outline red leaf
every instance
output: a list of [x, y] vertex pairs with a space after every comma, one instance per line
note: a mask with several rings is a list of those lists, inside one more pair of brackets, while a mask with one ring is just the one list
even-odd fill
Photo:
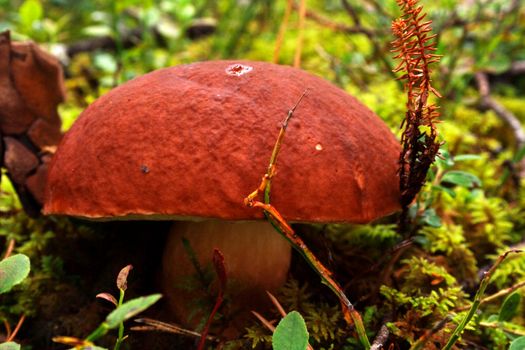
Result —
[[112, 295], [108, 293], [100, 293], [96, 295], [96, 297], [102, 299], [106, 300], [110, 302], [116, 306], [118, 306], [118, 304], [116, 298]]
[[119, 272], [116, 282], [117, 287], [121, 290], [124, 290], [124, 292], [127, 288], [127, 279], [130, 271], [133, 267], [132, 265], [128, 265], [125, 267]]

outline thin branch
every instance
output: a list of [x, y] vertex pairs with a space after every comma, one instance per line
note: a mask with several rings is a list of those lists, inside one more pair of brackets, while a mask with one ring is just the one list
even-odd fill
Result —
[[353, 6], [347, 1], [349, 0], [341, 0], [343, 7], [345, 10], [350, 16], [354, 22], [355, 25], [357, 26], [361, 26], [361, 23], [360, 18]]
[[515, 329], [506, 327], [499, 322], [486, 322], [482, 321], [478, 323], [480, 326], [488, 328], [496, 329], [519, 336], [525, 336], [525, 331], [524, 331], [520, 329]]
[[266, 292], [269, 297], [271, 301], [278, 311], [282, 317], [285, 317], [287, 313], [286, 312], [280, 303], [274, 295], [268, 291], [266, 291]]
[[212, 322], [216, 314], [223, 302], [224, 298], [224, 292], [226, 288], [227, 283], [227, 279], [226, 270], [224, 262], [224, 256], [218, 248], [214, 248], [213, 255], [213, 262], [214, 268], [218, 278], [218, 291], [215, 304], [202, 331], [202, 334], [197, 347], [198, 350], [203, 350], [207, 339], [207, 335]]
[[[488, 303], [493, 301], [499, 298], [507, 295], [523, 287], [525, 287], [525, 281], [522, 281], [512, 286], [505, 289], [503, 289], [491, 295], [484, 298], [480, 301], [480, 305]], [[470, 308], [468, 307], [470, 306], [464, 306], [455, 310], [460, 311], [464, 311]]]
[[[134, 321], [138, 323], [143, 324], [143, 326], [136, 326], [129, 328], [133, 331], [160, 331], [175, 334], [183, 335], [192, 337], [197, 338], [201, 338], [202, 335], [200, 333], [182, 328], [176, 325], [167, 323], [152, 319], [148, 318], [139, 318], [134, 320]], [[206, 339], [211, 341], [218, 342], [219, 340], [216, 336], [207, 335]]]
[[[525, 132], [518, 118], [511, 112], [498, 102], [491, 97], [490, 92], [490, 85], [486, 72], [478, 72], [475, 74], [475, 78], [480, 96], [480, 100], [479, 104], [481, 109], [490, 109], [507, 125], [514, 135], [515, 141], [516, 152], [519, 152], [525, 145]], [[525, 177], [525, 158], [518, 163], [519, 169], [518, 174], [520, 178]]]
[[443, 349], [446, 350], [450, 350], [452, 347], [460, 337], [465, 328], [468, 324], [478, 309], [480, 305], [483, 295], [487, 287], [494, 272], [498, 267], [506, 258], [509, 254], [514, 253], [522, 253], [522, 250], [508, 250], [499, 256], [498, 258], [489, 270], [485, 273], [483, 278], [477, 291], [472, 305], [465, 316], [454, 330], [448, 341]]
[[11, 327], [9, 323], [6, 319], [3, 319], [3, 322], [5, 330], [5, 337], [6, 339], [10, 338], [12, 331]]
[[26, 316], [24, 315], [22, 315], [19, 320], [15, 328], [9, 335], [6, 340], [8, 342], [15, 340], [14, 339], [21, 328], [22, 325], [25, 320]]
[[514, 75], [525, 74], [525, 60], [523, 61], [517, 61], [512, 63], [510, 69], [506, 72], [505, 73], [513, 74]]
[[378, 350], [385, 349], [385, 344], [389, 338], [390, 334], [389, 330], [386, 324], [387, 320], [381, 327], [376, 336], [371, 346], [370, 350]]
[[[254, 316], [268, 329], [273, 333], [274, 332], [276, 327], [269, 321], [260, 314], [255, 311], [251, 311]], [[307, 350], [313, 350], [313, 347], [309, 344], [307, 344]], [[286, 314], [282, 316], [286, 316]]]
[[280, 52], [284, 38], [286, 33], [291, 12], [293, 3], [294, 0], [287, 0], [287, 3], [284, 16], [281, 23], [277, 37], [275, 45], [273, 58], [272, 62], [276, 64], [279, 62], [279, 58]]
[[509, 126], [514, 135], [516, 143], [516, 147], [518, 150], [525, 146], [525, 133], [518, 118], [490, 96], [490, 85], [486, 73], [482, 72], [476, 72], [475, 77], [480, 95], [481, 95], [480, 104], [482, 108], [490, 109], [494, 111], [496, 115]]
[[[330, 19], [310, 10], [306, 10], [305, 14], [306, 18], [311, 20], [326, 28], [336, 31], [348, 34], [363, 34], [372, 36], [377, 35], [376, 31], [372, 29], [359, 26], [349, 26], [343, 23], [335, 22]], [[294, 3], [294, 8], [298, 9], [298, 5]]]
[[299, 17], [298, 34], [293, 66], [296, 68], [300, 68], [301, 64], [301, 59], [304, 37], [305, 18], [306, 12], [306, 0], [300, 0], [299, 9]]
[[449, 315], [437, 323], [436, 323], [432, 329], [428, 330], [411, 346], [410, 350], [417, 350], [424, 349], [424, 347], [433, 335], [442, 330], [451, 319], [451, 315]]
[[256, 311], [251, 311], [252, 314], [268, 329], [273, 333], [274, 332], [276, 327], [269, 321]]
[[[390, 61], [386, 56], [380, 42], [377, 37], [377, 33], [375, 36], [372, 32], [368, 31], [363, 33], [369, 40], [372, 45], [373, 49], [373, 53], [374, 57], [379, 59], [385, 67], [385, 71], [389, 73], [394, 79], [396, 78], [394, 73], [392, 65]], [[354, 22], [355, 26], [362, 27], [362, 23], [360, 19], [359, 15], [356, 9], [346, 0], [342, 0], [342, 4], [344, 8]]]
[[[366, 349], [370, 349], [370, 344], [363, 323], [361, 316], [347, 297], [339, 284], [332, 278], [332, 274], [317, 258], [304, 242], [288, 224], [275, 207], [270, 204], [270, 194], [271, 180], [275, 173], [277, 157], [289, 122], [292, 117], [295, 110], [305, 95], [306, 90], [301, 96], [295, 105], [288, 113], [282, 124], [277, 140], [274, 146], [266, 174], [264, 175], [258, 188], [247, 196], [244, 200], [245, 206], [252, 207], [261, 208], [267, 218], [273, 226], [283, 237], [289, 241], [292, 245], [306, 260], [321, 278], [323, 283], [329, 287], [337, 296], [340, 301], [345, 321], [350, 325], [354, 325], [360, 341]], [[256, 199], [262, 191], [264, 194], [264, 203]]]
[[4, 257], [4, 259], [8, 258], [12, 253], [15, 245], [15, 241], [14, 239], [10, 239]]

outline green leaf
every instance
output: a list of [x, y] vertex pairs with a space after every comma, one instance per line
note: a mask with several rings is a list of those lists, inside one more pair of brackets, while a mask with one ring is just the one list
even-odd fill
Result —
[[446, 193], [453, 198], [457, 197], [456, 196], [456, 192], [452, 189], [438, 185], [433, 185], [435, 186], [431, 186], [435, 189]]
[[301, 315], [297, 311], [292, 311], [285, 316], [279, 323], [274, 332], [272, 338], [272, 345], [274, 350], [304, 350], [307, 348], [309, 335], [306, 326], [305, 322]]
[[470, 173], [462, 171], [457, 171], [453, 170], [448, 172], [444, 174], [442, 178], [442, 182], [448, 183], [460, 186], [465, 187], [481, 186], [481, 180], [476, 176]]
[[517, 310], [521, 300], [521, 295], [516, 292], [509, 295], [504, 301], [500, 309], [499, 314], [498, 321], [502, 322], [509, 321], [517, 314]]
[[117, 63], [115, 58], [112, 54], [106, 53], [100, 53], [95, 56], [94, 61], [94, 65], [98, 68], [108, 73], [112, 73], [116, 71], [118, 67], [117, 68]]
[[456, 162], [460, 161], [479, 160], [483, 158], [479, 155], [473, 154], [461, 154], [463, 155], [458, 155], [454, 157], [454, 159]]
[[487, 318], [487, 322], [490, 323], [497, 323], [498, 321], [498, 319], [499, 315], [493, 314], [492, 314]]
[[513, 162], [516, 163], [520, 162], [525, 156], [525, 146], [523, 147], [517, 151], [513, 158]]
[[521, 336], [513, 341], [512, 342], [509, 347], [508, 350], [520, 350], [525, 349], [525, 336]]
[[117, 328], [119, 324], [132, 317], [140, 313], [152, 305], [156, 302], [161, 298], [161, 294], [153, 294], [153, 295], [142, 297], [136, 298], [126, 302], [117, 308], [108, 315], [105, 322], [110, 329]]
[[435, 160], [437, 164], [440, 168], [448, 168], [452, 167], [455, 163], [455, 158], [452, 158], [448, 150], [444, 149], [440, 149], [439, 153], [440, 157], [436, 156]]
[[30, 262], [28, 257], [22, 254], [17, 254], [0, 261], [0, 293], [4, 293], [10, 290], [14, 286], [20, 283], [28, 276], [30, 269]]
[[441, 227], [442, 223], [440, 217], [438, 216], [433, 208], [428, 209], [423, 212], [422, 216], [422, 221], [423, 223], [432, 227]]
[[43, 15], [43, 9], [40, 1], [36, 0], [27, 0], [19, 7], [19, 16], [21, 24], [27, 29], [31, 29], [34, 22], [41, 19]]
[[14, 342], [6, 342], [0, 344], [0, 350], [20, 350], [20, 345]]
[[106, 36], [110, 36], [113, 34], [112, 29], [110, 26], [106, 25], [94, 25], [90, 26], [86, 26], [82, 31], [85, 35], [89, 36], [98, 37]]

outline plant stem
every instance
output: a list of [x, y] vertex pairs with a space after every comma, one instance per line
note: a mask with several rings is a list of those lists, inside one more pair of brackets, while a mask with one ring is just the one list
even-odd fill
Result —
[[[360, 341], [367, 350], [371, 347], [360, 315], [346, 296], [339, 284], [332, 278], [332, 274], [317, 258], [274, 207], [270, 203], [270, 197], [271, 179], [274, 175], [277, 158], [286, 130], [288, 123], [297, 107], [307, 92], [306, 90], [301, 96], [293, 108], [289, 110], [287, 115], [283, 122], [271, 156], [267, 172], [263, 177], [260, 185], [256, 190], [246, 197], [244, 201], [246, 206], [253, 207], [258, 207], [263, 209], [265, 216], [276, 230], [280, 234], [291, 243], [294, 248], [300, 253], [314, 270], [321, 278], [323, 284], [327, 285], [339, 298], [345, 320], [350, 325], [354, 325]], [[258, 195], [264, 191], [264, 203], [255, 200]]]
[[85, 341], [92, 342], [99, 338], [103, 336], [108, 332], [109, 328], [105, 322], [103, 322], [103, 323], [99, 325], [99, 327], [92, 332], [89, 336], [85, 338]]
[[[114, 350], [119, 350], [121, 345], [124, 340], [124, 324], [123, 322], [119, 324], [118, 335], [118, 337], [114, 347]], [[120, 292], [119, 297], [118, 304], [117, 308], [120, 307], [123, 303], [125, 293], [124, 289], [119, 289]]]
[[460, 337], [464, 329], [472, 318], [478, 309], [482, 299], [484, 293], [488, 285], [493, 274], [496, 269], [510, 253], [520, 253], [523, 251], [517, 250], [509, 250], [500, 255], [496, 261], [493, 265], [485, 274], [482, 280], [474, 298], [474, 301], [467, 314], [460, 323], [454, 330], [443, 350], [450, 350]]

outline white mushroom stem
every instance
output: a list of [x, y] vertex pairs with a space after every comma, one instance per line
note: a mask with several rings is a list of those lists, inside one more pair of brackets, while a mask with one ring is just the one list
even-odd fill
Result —
[[[230, 317], [235, 318], [253, 309], [260, 310], [268, 305], [265, 290], [274, 291], [284, 284], [290, 264], [291, 254], [290, 244], [276, 232], [267, 221], [252, 221], [236, 222], [216, 220], [208, 220], [199, 222], [178, 222], [173, 225], [168, 236], [163, 258], [162, 284], [164, 293], [170, 308], [179, 322], [183, 323], [187, 326], [195, 326], [211, 309], [205, 311], [207, 292], [199, 279], [198, 274], [183, 243], [183, 238], [187, 239], [202, 269], [207, 273], [214, 270], [212, 265], [213, 249], [218, 248], [224, 256], [228, 282], [227, 286], [226, 297], [229, 302], [227, 309]], [[217, 279], [213, 271], [212, 277]], [[216, 290], [211, 292], [213, 296]]]

